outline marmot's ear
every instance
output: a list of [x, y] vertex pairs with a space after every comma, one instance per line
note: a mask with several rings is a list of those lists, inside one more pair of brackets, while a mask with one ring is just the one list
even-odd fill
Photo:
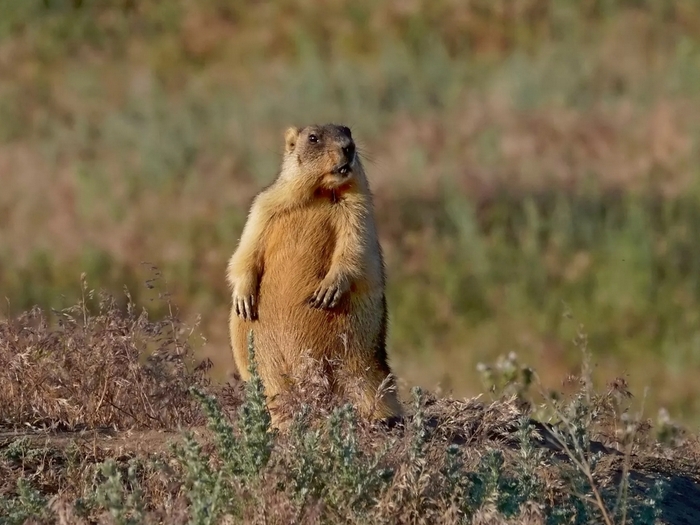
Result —
[[285, 133], [285, 153], [289, 153], [293, 151], [296, 145], [298, 137], [300, 133], [300, 129], [296, 127], [289, 127]]

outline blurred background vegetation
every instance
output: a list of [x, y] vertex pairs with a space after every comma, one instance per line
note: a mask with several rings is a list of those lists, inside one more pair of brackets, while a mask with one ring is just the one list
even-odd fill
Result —
[[161, 313], [145, 283], [157, 265], [184, 318], [201, 318], [202, 352], [214, 360], [216, 377], [223, 380], [233, 368], [227, 341], [228, 290], [224, 280], [226, 262], [236, 245], [252, 196], [277, 175], [284, 128], [291, 124], [334, 121], [350, 124], [361, 146], [376, 199], [378, 225], [389, 269], [390, 354], [395, 371], [408, 385], [437, 386], [461, 396], [483, 392], [476, 365], [514, 351], [552, 387], [580, 366], [581, 354], [571, 341], [583, 323], [600, 384], [624, 374], [640, 403], [647, 386], [646, 410], [668, 408], [672, 416], [696, 426], [700, 423], [700, 75], [700, 3], [695, 0], [277, 0], [0, 0], [0, 296], [8, 299], [0, 315], [14, 315], [35, 304], [59, 309], [81, 296], [80, 274], [85, 271], [90, 286], [121, 292], [124, 286], [156, 315]]

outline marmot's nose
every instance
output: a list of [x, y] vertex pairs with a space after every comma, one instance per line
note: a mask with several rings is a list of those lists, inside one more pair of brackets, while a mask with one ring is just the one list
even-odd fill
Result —
[[353, 160], [355, 153], [355, 146], [354, 142], [349, 142], [348, 144], [342, 147], [342, 150], [345, 156], [346, 160], [350, 162]]

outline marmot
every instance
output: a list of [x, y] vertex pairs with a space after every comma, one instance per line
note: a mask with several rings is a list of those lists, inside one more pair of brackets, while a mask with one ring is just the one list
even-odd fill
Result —
[[254, 198], [237, 248], [228, 263], [227, 281], [232, 290], [232, 305], [230, 317], [230, 340], [236, 366], [243, 380], [249, 380], [247, 339], [249, 330], [253, 330], [256, 361], [275, 426], [280, 422], [275, 411], [274, 396], [284, 391], [291, 371], [300, 366], [303, 354], [321, 361], [334, 391], [350, 398], [361, 415], [374, 419], [394, 420], [402, 414], [386, 353], [387, 308], [385, 296], [385, 266], [374, 222], [372, 194], [350, 130], [347, 126], [328, 124], [287, 129], [281, 170], [275, 181]]

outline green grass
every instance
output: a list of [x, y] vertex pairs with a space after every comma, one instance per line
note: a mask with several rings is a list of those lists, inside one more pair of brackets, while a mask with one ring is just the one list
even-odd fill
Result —
[[599, 384], [623, 374], [637, 390], [650, 386], [647, 404], [697, 426], [700, 396], [693, 372], [699, 363], [700, 258], [696, 228], [700, 212], [700, 192], [696, 184], [700, 133], [697, 72], [700, 59], [700, 12], [693, 2], [533, 0], [460, 4], [420, 2], [405, 12], [389, 2], [270, 3], [251, 6], [235, 2], [46, 1], [0, 2], [0, 165], [4, 189], [0, 198], [0, 290], [12, 315], [36, 304], [59, 308], [80, 296], [79, 275], [85, 271], [91, 284], [118, 292], [125, 284], [140, 303], [155, 295], [141, 284], [151, 277], [150, 263], [161, 269], [168, 289], [189, 321], [200, 315], [207, 342], [202, 351], [213, 359], [218, 378], [232, 369], [225, 330], [229, 297], [223, 277], [226, 260], [235, 247], [252, 195], [274, 177], [280, 158], [282, 132], [288, 124], [335, 120], [348, 123], [361, 144], [377, 203], [378, 224], [389, 267], [390, 354], [394, 368], [407, 385], [442, 386], [459, 394], [476, 394], [482, 389], [476, 365], [513, 350], [537, 368], [546, 383], [554, 384], [578, 362], [569, 344], [581, 322], [588, 331]]

